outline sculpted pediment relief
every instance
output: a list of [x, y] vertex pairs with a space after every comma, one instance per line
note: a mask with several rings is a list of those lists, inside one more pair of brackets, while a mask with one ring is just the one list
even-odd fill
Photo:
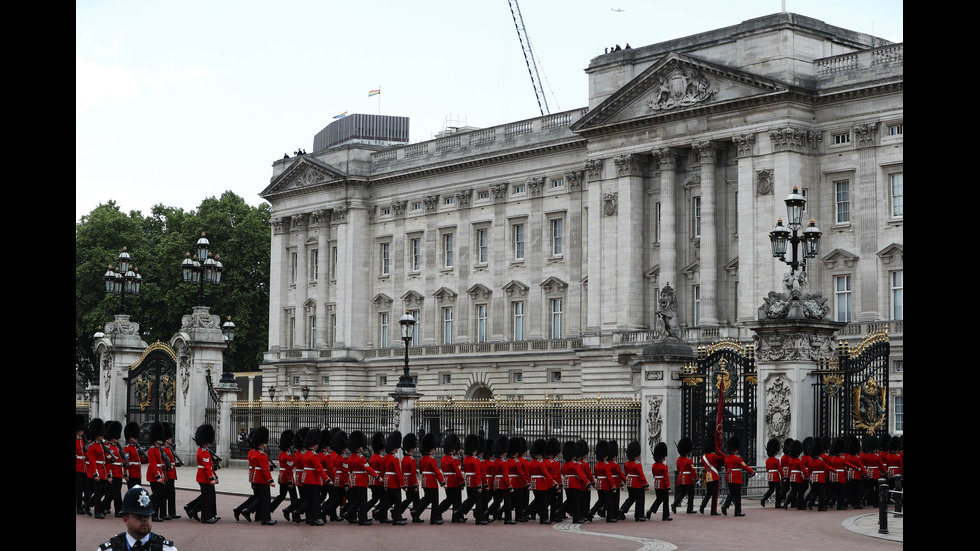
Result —
[[716, 65], [681, 54], [671, 53], [645, 70], [639, 75], [596, 107], [570, 128], [577, 132], [627, 122], [640, 121], [691, 110], [788, 89], [783, 84], [739, 70]]
[[269, 185], [259, 196], [264, 196], [312, 186], [344, 181], [348, 175], [326, 163], [324, 163], [309, 156], [302, 156], [297, 158], [295, 162], [276, 178]]

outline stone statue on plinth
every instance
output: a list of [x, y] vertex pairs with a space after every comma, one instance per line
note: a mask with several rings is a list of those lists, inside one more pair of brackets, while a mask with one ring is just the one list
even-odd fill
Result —
[[779, 293], [772, 291], [763, 299], [765, 304], [759, 309], [759, 319], [806, 319], [819, 320], [826, 319], [831, 309], [827, 299], [819, 292], [810, 293], [805, 269], [798, 272], [789, 271], [785, 274], [783, 280], [783, 292]]

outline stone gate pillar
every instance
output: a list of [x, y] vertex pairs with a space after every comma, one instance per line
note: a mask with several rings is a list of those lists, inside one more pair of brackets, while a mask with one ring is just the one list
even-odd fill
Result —
[[655, 445], [659, 442], [667, 443], [670, 456], [677, 457], [674, 443], [682, 438], [682, 405], [683, 401], [682, 390], [679, 383], [679, 374], [684, 364], [696, 360], [697, 355], [690, 345], [675, 337], [666, 337], [652, 343], [642, 349], [642, 353], [633, 360], [639, 367], [639, 382], [642, 411], [641, 427], [643, 427], [641, 445], [643, 466], [654, 464], [653, 453]]
[[777, 438], [781, 443], [788, 437], [799, 440], [814, 434], [814, 398], [812, 388], [817, 379], [812, 373], [817, 367], [819, 357], [830, 357], [834, 355], [835, 332], [847, 324], [823, 319], [786, 319], [767, 319], [745, 323], [755, 334], [756, 363], [760, 387], [758, 396], [760, 409], [757, 428], [759, 457], [753, 458], [756, 464], [765, 464], [765, 443], [771, 438]]
[[[226, 349], [219, 316], [210, 314], [207, 306], [195, 306], [191, 314], [182, 316], [180, 331], [171, 337], [170, 344], [177, 356], [177, 370], [178, 390], [175, 417], [175, 444], [178, 454], [194, 457], [197, 447], [192, 439], [198, 427], [205, 422], [205, 415], [208, 404], [208, 371], [216, 384], [223, 370], [223, 355]], [[214, 424], [217, 438], [216, 453], [224, 458], [220, 446], [225, 445], [225, 455], [230, 436], [225, 434], [230, 424], [230, 417]], [[234, 400], [234, 395], [219, 396], [222, 402]], [[219, 415], [223, 412], [224, 408], [219, 408]], [[230, 405], [226, 413], [230, 415]]]
[[140, 337], [139, 324], [131, 322], [128, 315], [118, 314], [113, 322], [106, 323], [103, 331], [96, 334], [93, 346], [97, 359], [97, 372], [98, 376], [96, 384], [90, 387], [92, 408], [91, 417], [100, 417], [103, 421], [118, 420], [125, 425], [127, 401], [127, 380], [130, 366], [138, 362], [148, 346]]

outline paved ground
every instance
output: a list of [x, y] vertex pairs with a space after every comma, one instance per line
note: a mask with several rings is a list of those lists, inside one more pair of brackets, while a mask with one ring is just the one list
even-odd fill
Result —
[[[154, 524], [153, 530], [173, 540], [181, 551], [241, 551], [245, 550], [310, 551], [330, 548], [413, 551], [457, 550], [462, 547], [498, 550], [622, 551], [699, 550], [753, 551], [773, 549], [782, 551], [839, 549], [898, 550], [903, 547], [903, 519], [889, 514], [888, 535], [878, 534], [878, 512], [874, 509], [816, 512], [760, 508], [758, 501], [743, 502], [746, 517], [689, 515], [679, 511], [669, 523], [655, 519], [640, 523], [629, 520], [617, 523], [593, 522], [580, 525], [568, 523], [545, 525], [526, 523], [508, 526], [498, 522], [485, 526], [449, 523], [439, 526], [425, 524], [356, 526], [342, 522], [313, 527], [286, 522], [278, 509], [274, 514], [277, 526], [262, 526], [259, 522], [234, 521], [232, 510], [250, 493], [246, 469], [221, 469], [217, 498], [220, 522], [206, 525], [184, 518]], [[75, 550], [93, 551], [110, 536], [124, 529], [121, 519], [110, 517], [101, 520], [76, 515]], [[194, 467], [179, 468], [177, 498], [178, 512], [183, 515], [183, 506], [198, 495]], [[653, 503], [651, 493], [646, 504]]]

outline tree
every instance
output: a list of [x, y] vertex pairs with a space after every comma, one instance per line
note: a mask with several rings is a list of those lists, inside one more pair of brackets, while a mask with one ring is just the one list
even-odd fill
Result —
[[153, 207], [148, 217], [136, 210], [124, 215], [113, 201], [100, 205], [76, 224], [76, 367], [86, 381], [94, 381], [96, 360], [92, 350], [92, 335], [113, 319], [119, 308], [119, 296], [105, 294], [102, 277], [108, 266], [117, 266], [116, 260], [123, 247], [127, 248], [143, 279], [140, 296], [126, 296], [126, 312], [139, 326], [144, 342], [167, 341], [180, 329], [181, 317], [197, 305], [198, 288], [182, 282], [179, 266], [203, 232], [226, 268], [220, 285], [207, 285], [205, 304], [224, 321], [229, 315], [236, 326], [235, 343], [226, 359], [234, 371], [256, 371], [267, 346], [268, 322], [268, 291], [271, 233], [269, 204], [252, 207], [230, 190], [219, 198], [210, 197], [202, 201], [198, 210], [189, 212], [159, 204]]

